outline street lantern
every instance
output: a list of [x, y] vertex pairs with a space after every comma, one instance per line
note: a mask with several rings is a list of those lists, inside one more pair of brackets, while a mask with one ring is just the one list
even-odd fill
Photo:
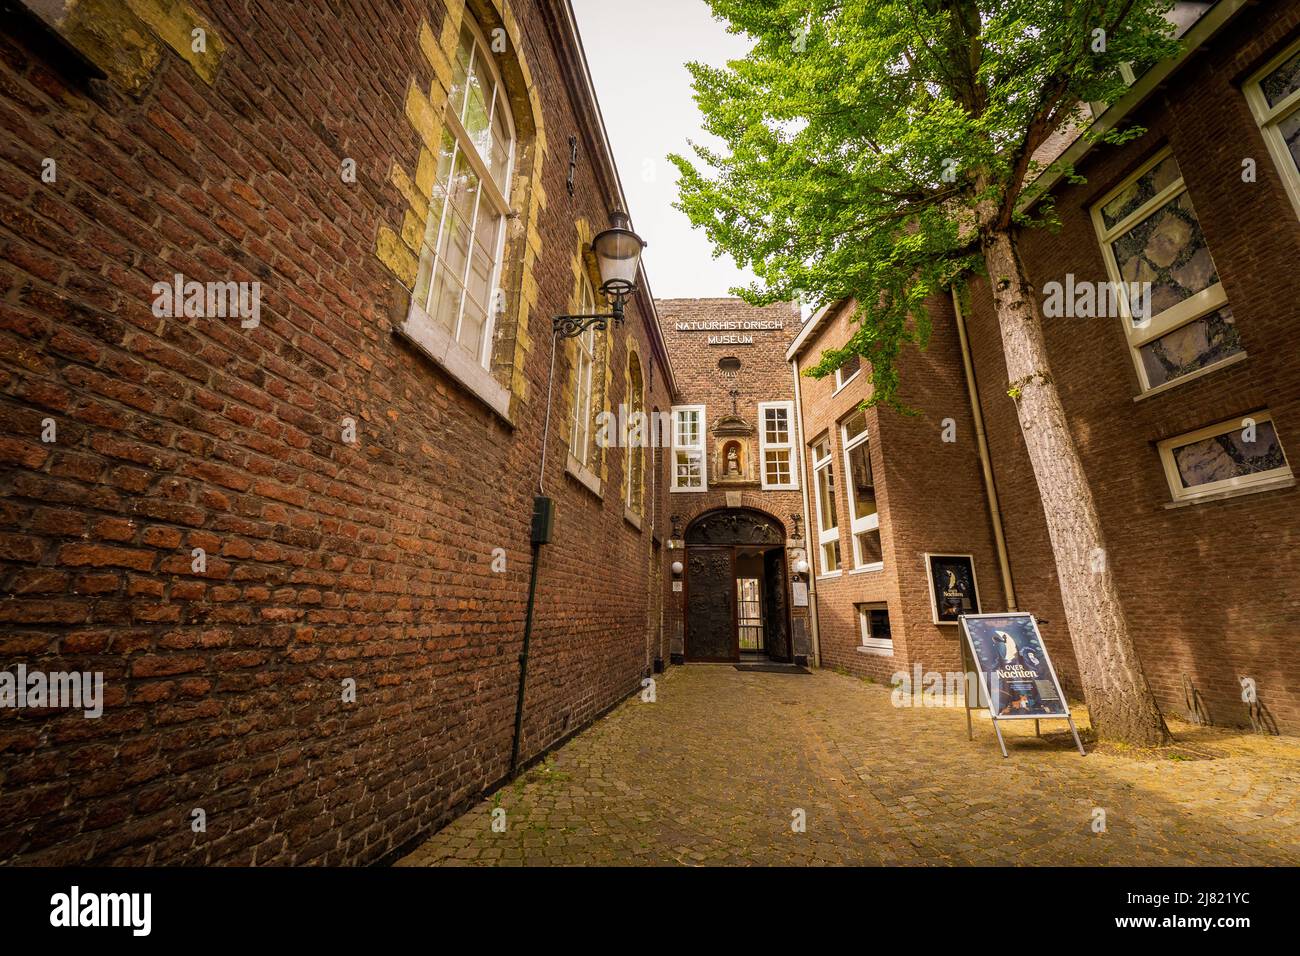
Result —
[[611, 226], [595, 236], [592, 246], [601, 280], [600, 291], [610, 300], [611, 312], [607, 315], [562, 315], [553, 318], [553, 330], [560, 337], [575, 337], [591, 326], [603, 332], [608, 326], [608, 320], [612, 317], [619, 326], [624, 322], [624, 303], [636, 290], [636, 276], [641, 253], [646, 244], [630, 227], [629, 219], [623, 211], [616, 209], [611, 215]]

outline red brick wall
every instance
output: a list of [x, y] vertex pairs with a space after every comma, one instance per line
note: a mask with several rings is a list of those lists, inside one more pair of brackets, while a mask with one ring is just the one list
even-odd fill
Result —
[[[924, 553], [971, 554], [974, 560], [982, 610], [991, 611], [1006, 608], [993, 541], [970, 405], [964, 382], [958, 336], [950, 303], [941, 296], [928, 303], [934, 329], [927, 350], [906, 350], [900, 363], [900, 399], [914, 414], [877, 407], [866, 412], [879, 515], [884, 568], [872, 571], [854, 571], [841, 422], [872, 393], [867, 368], [837, 391], [835, 377], [801, 379], [808, 482], [813, 482], [810, 447], [823, 433], [831, 436], [842, 566], [841, 574], [817, 578], [818, 626], [823, 664], [882, 681], [919, 663], [923, 669], [944, 672], [961, 669], [956, 627], [934, 625]], [[855, 603], [887, 603], [894, 645], [892, 657], [864, 651]], [[816, 363], [824, 349], [841, 346], [852, 333], [852, 303], [837, 309], [801, 347], [800, 369]], [[952, 442], [943, 441], [946, 419], [952, 419]]]
[[[675, 369], [678, 392], [675, 405], [705, 404], [706, 448], [711, 476], [715, 466], [713, 426], [723, 415], [731, 416], [733, 404], [729, 392], [734, 385], [740, 392], [735, 405], [740, 416], [758, 428], [758, 403], [770, 401], [793, 401], [793, 379], [784, 353], [800, 328], [798, 311], [785, 302], [757, 308], [735, 298], [657, 300], [657, 307]], [[784, 528], [788, 539], [794, 535], [793, 515], [803, 515], [802, 494], [797, 490], [763, 490], [756, 480], [752, 485], [730, 490], [741, 492], [741, 507], [757, 509], [774, 517]], [[710, 510], [727, 507], [726, 488], [715, 484], [711, 478], [706, 492], [669, 492], [666, 514], [680, 517], [678, 528], [684, 532], [692, 520]], [[677, 331], [678, 322], [743, 322], [752, 320], [781, 321], [782, 329], [731, 332]], [[670, 634], [680, 633], [683, 622], [683, 592], [668, 592]], [[753, 335], [753, 345], [707, 345], [709, 334]], [[717, 366], [718, 360], [732, 355], [743, 363], [736, 379], [724, 378]], [[681, 550], [664, 550], [667, 564], [684, 559]], [[807, 622], [806, 608], [791, 608], [792, 617]], [[752, 447], [757, 455], [757, 430]], [[797, 472], [797, 459], [791, 466]]]
[[[1021, 245], [1032, 283], [1038, 288], [1071, 272], [1080, 280], [1104, 281], [1107, 277], [1089, 214], [1092, 204], [1162, 145], [1172, 146], [1233, 310], [1247, 359], [1135, 403], [1140, 387], [1118, 319], [1049, 319], [1043, 324], [1051, 366], [1100, 511], [1108, 553], [1148, 679], [1164, 709], [1185, 714], [1183, 676], [1197, 689], [1215, 723], [1240, 724], [1247, 720], [1237, 677], [1253, 676], [1262, 702], [1285, 732], [1300, 730], [1300, 601], [1295, 583], [1300, 567], [1296, 554], [1300, 497], [1294, 487], [1173, 508], [1155, 443], [1268, 407], [1293, 469], [1300, 463], [1300, 383], [1294, 339], [1300, 280], [1293, 265], [1300, 253], [1300, 225], [1242, 93], [1240, 83], [1300, 30], [1300, 10], [1286, 3], [1249, 7], [1132, 118], [1149, 132], [1122, 148], [1098, 147], [1081, 168], [1088, 182], [1058, 189], [1060, 233], [1034, 232]], [[985, 284], [974, 289], [971, 336], [1020, 605], [1053, 621], [1044, 631], [1056, 657], [1065, 629], [1056, 576], [1034, 483], [1008, 389], [999, 333]], [[1240, 181], [1244, 157], [1257, 160], [1258, 183]]]
[[[538, 475], [549, 353], [549, 317], [568, 309], [579, 216], [602, 226], [612, 202], [595, 180], [593, 136], [578, 120], [539, 0], [512, 2], [552, 142], [541, 180], [549, 201], [536, 223], [542, 242], [525, 372], [528, 394], [510, 427], [394, 334], [408, 296], [374, 255], [379, 226], [400, 227], [402, 201], [388, 174], [420, 148], [402, 107], [409, 79], [430, 80], [415, 31], [423, 15], [438, 35], [442, 8], [409, 1], [384, 5], [203, 4], [227, 47], [211, 87], [169, 49], [138, 101], [106, 82], [82, 89], [21, 37], [0, 36], [0, 593], [0, 666], [104, 671], [108, 696], [101, 720], [63, 711], [0, 711], [0, 861], [31, 863], [358, 863], [378, 860], [433, 829], [507, 771], [529, 567], [529, 518]], [[555, 541], [542, 552], [523, 745], [526, 759], [636, 689], [646, 665], [652, 605], [650, 522], [639, 531], [623, 518], [621, 449], [612, 451], [603, 499], [563, 475], [565, 422], [551, 421], [545, 488], [559, 506]], [[262, 280], [261, 327], [244, 331], [235, 320], [154, 318], [150, 286], [178, 271], [198, 278]], [[624, 329], [613, 332], [611, 408], [623, 400], [625, 341], [635, 336], [643, 362], [652, 354], [644, 313], [633, 303]], [[566, 192], [568, 134], [583, 140], [574, 197]], [[658, 361], [646, 407], [671, 405]], [[357, 159], [358, 183], [340, 182], [341, 157]], [[358, 420], [357, 445], [339, 441], [344, 416]], [[207, 549], [207, 573], [190, 573], [190, 550]], [[42, 158], [58, 159], [57, 183], [40, 181]], [[191, 832], [191, 809], [207, 811], [207, 833]], [[356, 680], [357, 703], [340, 703], [343, 679]], [[42, 419], [57, 422], [57, 442], [41, 443]], [[492, 573], [493, 548], [506, 549], [507, 572]], [[558, 390], [569, 374], [563, 354], [554, 368]]]

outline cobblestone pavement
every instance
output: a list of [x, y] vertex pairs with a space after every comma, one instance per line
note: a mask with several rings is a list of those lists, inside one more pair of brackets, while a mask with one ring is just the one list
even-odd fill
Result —
[[[1010, 727], [1008, 760], [1001, 757], [988, 719], [976, 720], [974, 742], [968, 741], [962, 708], [893, 708], [889, 688], [823, 670], [807, 675], [741, 672], [722, 664], [673, 668], [659, 679], [654, 704], [633, 697], [517, 781], [454, 821], [398, 865], [526, 864], [687, 865], [1210, 864], [1300, 864], [1300, 740], [1170, 723], [1180, 744], [1162, 755], [1108, 747], [1079, 756], [1061, 722], [1044, 723], [1044, 740], [1034, 739], [1032, 721]], [[505, 809], [505, 832], [493, 832], [493, 809]], [[1105, 832], [1093, 832], [1097, 808], [1105, 812]], [[792, 829], [797, 809], [807, 818], [804, 833]]]

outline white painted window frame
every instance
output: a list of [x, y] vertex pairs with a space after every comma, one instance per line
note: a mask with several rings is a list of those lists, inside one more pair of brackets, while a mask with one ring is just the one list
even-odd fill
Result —
[[1284, 63], [1300, 52], [1300, 41], [1297, 41], [1271, 60], [1247, 81], [1243, 88], [1247, 102], [1258, 124], [1296, 214], [1300, 217], [1300, 170], [1287, 147], [1278, 126], [1281, 121], [1287, 118], [1300, 108], [1300, 88], [1274, 106], [1270, 106], [1262, 89], [1262, 80]]
[[843, 377], [843, 369], [838, 367], [835, 371], [835, 375], [836, 387], [833, 394], [838, 394], [844, 387], [855, 379], [862, 372], [864, 363], [859, 356], [859, 364], [856, 370], [846, 378]]
[[[474, 361], [485, 370], [490, 368], [498, 305], [495, 290], [500, 287], [508, 220], [512, 213], [508, 198], [516, 160], [517, 134], [501, 75], [492, 55], [479, 56], [491, 48], [478, 25], [470, 16], [464, 22], [476, 44], [472, 55], [471, 68], [486, 62], [491, 83], [488, 128], [494, 127], [497, 102], [506, 103], [505, 116], [510, 142], [504, 176], [504, 190], [496, 183], [486, 162], [461, 122], [456, 103], [444, 112], [445, 123], [456, 144], [448, 174], [454, 173], [456, 157], [464, 155], [480, 184], [474, 205], [468, 240], [469, 254], [460, 276], [461, 296], [459, 308], [449, 335], [451, 346], [473, 356]], [[472, 265], [481, 205], [485, 196], [499, 225], [489, 284], [487, 312], [477, 355], [460, 344], [459, 337], [464, 316], [469, 274]], [[439, 317], [428, 312], [437, 281], [440, 264], [437, 254], [450, 211], [447, 199], [435, 228], [432, 221], [421, 252], [421, 263], [427, 255], [432, 261], [423, 303], [412, 300], [412, 311], [417, 309], [440, 328]], [[469, 85], [467, 81], [462, 96], [469, 97]]]
[[[1242, 429], [1247, 418], [1257, 426], [1266, 422], [1276, 424], [1270, 411], [1261, 411], [1160, 441], [1157, 446], [1168, 485], [1175, 502], [1193, 501], [1218, 496], [1226, 492], [1248, 489], [1256, 486], [1276, 484], [1293, 476], [1289, 460], [1283, 447], [1284, 466], [1267, 471], [1234, 477], [1189, 488], [1183, 486], [1174, 455], [1176, 449], [1195, 442]], [[1280, 434], [1278, 440], [1281, 447]]]
[[[831, 477], [833, 486], [833, 473], [834, 451], [830, 433], [826, 432], [810, 444], [810, 458], [812, 462], [816, 517], [818, 525], [818, 565], [821, 569], [821, 576], [833, 576], [843, 572], [843, 554], [841, 550], [838, 566], [832, 570], [826, 567], [825, 555], [828, 544], [839, 544], [838, 507], [836, 507], [836, 524], [828, 529], [822, 527], [823, 514], [820, 470], [831, 469]], [[817, 445], [821, 443], [824, 437], [827, 448], [825, 456], [818, 458], [816, 454]]]
[[869, 429], [864, 425], [862, 432], [849, 436], [846, 418], [840, 425], [846, 492], [849, 509], [851, 545], [855, 571], [873, 571], [882, 570], [884, 566], [883, 560], [876, 562], [867, 562], [863, 560], [857, 534], [879, 529], [879, 516], [878, 505], [875, 513], [860, 519], [856, 517], [856, 501], [851, 477], [850, 452], [859, 445], [868, 444], [868, 457], [870, 453], [870, 438]]
[[[706, 436], [706, 406], [701, 404], [695, 405], [675, 405], [671, 407], [673, 428], [673, 448], [670, 492], [676, 493], [698, 493], [708, 491], [708, 478], [707, 459], [705, 454]], [[680, 484], [677, 466], [677, 456], [679, 452], [686, 452], [696, 457], [699, 463], [700, 479], [700, 486], [684, 486]], [[696, 441], [692, 443], [684, 442], [682, 435], [683, 413], [694, 413], [696, 423]]]
[[[595, 372], [597, 364], [597, 333], [595, 327], [587, 327], [575, 340], [575, 370], [571, 403], [570, 436], [569, 453], [582, 467], [591, 470], [594, 459], [593, 448], [594, 436]], [[595, 296], [589, 280], [584, 273], [580, 278], [577, 314], [592, 314], [594, 310]]]
[[866, 602], [856, 604], [855, 609], [858, 614], [861, 646], [865, 651], [883, 656], [892, 656], [894, 647], [892, 639], [883, 639], [870, 637], [870, 611], [877, 610], [884, 610], [887, 616], [890, 612], [886, 602]]
[[[1138, 377], [1141, 391], [1139, 397], [1183, 384], [1244, 357], [1243, 351], [1168, 382], [1152, 386], [1147, 376], [1140, 351], [1143, 346], [1229, 303], [1220, 277], [1219, 282], [1154, 316], [1141, 327], [1135, 327], [1127, 295], [1117, 296], [1123, 327]], [[1187, 191], [1180, 167], [1180, 177], [1113, 226], [1107, 227], [1102, 216], [1103, 207], [1130, 185], [1173, 154], [1172, 148], [1166, 146], [1092, 205], [1091, 215], [1109, 278], [1119, 288], [1125, 288], [1124, 279], [1111, 247], [1113, 241]]]
[[[775, 401], [758, 403], [760, 470], [760, 481], [762, 490], [797, 490], [799, 486], [797, 472], [795, 448], [794, 405], [792, 401]], [[790, 481], [785, 483], [769, 483], [767, 476], [767, 463], [769, 451], [787, 451], [787, 465]], [[767, 436], [767, 413], [769, 409], [783, 410], [785, 414], [785, 429], [787, 440], [783, 442], [769, 442]]]

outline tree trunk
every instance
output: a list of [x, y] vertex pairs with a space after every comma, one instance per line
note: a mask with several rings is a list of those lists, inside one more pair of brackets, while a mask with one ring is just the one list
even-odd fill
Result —
[[1096, 506], [1048, 364], [1037, 299], [1027, 280], [1012, 232], [995, 229], [985, 235], [982, 246], [1001, 331], [1009, 382], [1042, 502], [1057, 568], [1067, 621], [1092, 725], [1100, 737], [1145, 746], [1162, 745], [1172, 740], [1142, 670], [1123, 612], [1101, 530]]

